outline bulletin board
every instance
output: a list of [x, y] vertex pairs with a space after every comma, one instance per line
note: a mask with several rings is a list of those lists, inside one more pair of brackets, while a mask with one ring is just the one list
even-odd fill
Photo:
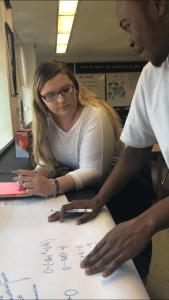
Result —
[[76, 77], [79, 82], [93, 92], [108, 102], [111, 106], [116, 107], [123, 107], [130, 106], [135, 90], [139, 77], [143, 68], [147, 63], [146, 61], [135, 61], [131, 62], [106, 62], [100, 63], [102, 62], [94, 63], [76, 63], [75, 66]]
[[107, 103], [114, 107], [119, 106], [130, 106], [135, 90], [138, 80], [140, 76], [140, 72], [132, 72], [130, 73], [116, 73], [108, 74], [106, 75], [107, 83]]
[[86, 88], [90, 91], [97, 95], [101, 98], [105, 100], [106, 97], [105, 92], [105, 75], [103, 74], [78, 74], [77, 73], [76, 78], [80, 84]]

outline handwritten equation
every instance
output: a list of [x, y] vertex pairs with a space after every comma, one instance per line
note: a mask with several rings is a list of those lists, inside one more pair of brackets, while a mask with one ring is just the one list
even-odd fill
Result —
[[61, 260], [63, 263], [62, 271], [63, 270], [69, 270], [72, 268], [66, 265], [68, 264], [66, 264], [68, 261], [68, 252], [63, 250], [65, 250], [65, 249], [70, 247], [66, 246], [60, 246], [57, 248], [61, 249], [62, 253], [61, 251], [59, 255], [61, 259]]
[[40, 253], [43, 255], [44, 255], [44, 262], [43, 264], [45, 267], [44, 273], [52, 273], [54, 272], [53, 268], [50, 267], [54, 265], [53, 258], [52, 254], [49, 254], [52, 249], [52, 242], [56, 240], [52, 239], [49, 239], [47, 240], [46, 240], [40, 243], [42, 247], [43, 251], [43, 252]]
[[[41, 242], [39, 247], [40, 251], [40, 254], [42, 258], [41, 263], [41, 274], [43, 274], [43, 279], [50, 277], [51, 281], [55, 272], [65, 271], [70, 272], [70, 279], [72, 275], [73, 277], [74, 268], [80, 268], [80, 263], [84, 258], [95, 246], [96, 242], [80, 244], [81, 243], [72, 246], [64, 245], [58, 245], [57, 240], [53, 239], [48, 239]], [[40, 294], [44, 287], [39, 286], [40, 284], [38, 283], [38, 288], [34, 282], [35, 278], [27, 277], [19, 279], [14, 279], [10, 280], [6, 272], [0, 272], [0, 300], [3, 299], [4, 300], [8, 299], [12, 300], [16, 299], [20, 299], [24, 300], [28, 299], [28, 293], [29, 295], [29, 299], [41, 299]], [[63, 289], [59, 298], [70, 300], [74, 300], [78, 298], [80, 293], [77, 289], [77, 281], [75, 284], [68, 280], [66, 284], [65, 289]], [[55, 299], [57, 299], [58, 290], [56, 286], [56, 292]], [[8, 275], [13, 278], [13, 273]], [[48, 290], [46, 290], [46, 295], [48, 295]]]
[[87, 254], [92, 250], [97, 243], [95, 242], [93, 243], [87, 243], [83, 245], [79, 245], [75, 246], [74, 245], [75, 249], [66, 245], [63, 245], [58, 247], [56, 247], [62, 251], [63, 252], [59, 252], [58, 256], [60, 257], [60, 262], [62, 262], [62, 270], [72, 270], [70, 269], [74, 266], [71, 266], [71, 262], [69, 258], [70, 251], [71, 252], [75, 255], [76, 255], [80, 258], [80, 262], [84, 259]]
[[[80, 258], [80, 261], [82, 261], [85, 257], [94, 247], [95, 246], [97, 245], [96, 241], [95, 243], [88, 243], [84, 245], [79, 245], [75, 247], [78, 249], [78, 254]], [[86, 250], [87, 247], [87, 252]]]
[[[5, 273], [3, 272], [1, 272], [2, 279], [0, 281], [0, 299], [7, 299], [7, 295], [8, 296], [10, 300], [17, 299], [27, 299], [27, 294], [25, 297], [21, 294], [19, 292], [17, 296], [14, 295], [14, 294], [12, 290], [12, 286], [13, 287], [15, 283], [20, 282], [26, 281], [32, 279], [29, 277], [30, 278], [26, 278], [18, 279], [13, 281], [9, 281]], [[38, 294], [38, 290], [35, 283], [34, 285], [33, 283], [32, 292], [32, 296], [35, 296], [31, 299], [35, 299], [38, 300], [39, 298]]]

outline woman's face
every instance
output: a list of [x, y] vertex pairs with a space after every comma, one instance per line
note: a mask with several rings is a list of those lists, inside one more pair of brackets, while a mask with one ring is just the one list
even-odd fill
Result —
[[[57, 116], [58, 118], [62, 118], [73, 115], [76, 113], [77, 107], [77, 97], [75, 87], [71, 93], [65, 96], [58, 92], [63, 92], [63, 94], [68, 91], [71, 86], [74, 86], [73, 82], [71, 81], [67, 75], [63, 73], [59, 73], [58, 75], [46, 82], [42, 89], [40, 93], [42, 98], [41, 97], [42, 100], [48, 108], [50, 112], [51, 112], [53, 116]], [[52, 97], [54, 93], [59, 93], [58, 98], [50, 102], [46, 101], [43, 97], [49, 96], [48, 97], [48, 98]]]

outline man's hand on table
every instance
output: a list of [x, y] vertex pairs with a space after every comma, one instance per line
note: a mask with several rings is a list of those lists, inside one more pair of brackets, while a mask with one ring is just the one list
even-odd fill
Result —
[[102, 206], [99, 206], [97, 200], [96, 201], [94, 197], [93, 199], [87, 200], [74, 200], [69, 204], [63, 205], [61, 211], [62, 212], [56, 212], [48, 217], [48, 221], [51, 222], [57, 221], [58, 220], [61, 222], [63, 222], [64, 216], [68, 210], [75, 209], [92, 209], [92, 212], [90, 213], [86, 213], [79, 217], [76, 222], [77, 224], [78, 225], [79, 225], [86, 222], [95, 217], [98, 215]]
[[[127, 222], [121, 223], [111, 230], [106, 235], [97, 245], [86, 257], [81, 263], [81, 267], [86, 268], [85, 273], [91, 275], [98, 272], [102, 270], [103, 271], [102, 276], [107, 277], [117, 270], [122, 264], [138, 255], [142, 251], [143, 251], [148, 244], [152, 236], [151, 230], [144, 221], [144, 217], [140, 216]], [[106, 267], [104, 271], [102, 269]], [[108, 266], [106, 265], [111, 264]]]

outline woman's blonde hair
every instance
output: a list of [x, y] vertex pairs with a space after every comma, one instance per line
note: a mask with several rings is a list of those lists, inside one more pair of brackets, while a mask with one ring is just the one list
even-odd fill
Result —
[[42, 147], [42, 143], [43, 137], [45, 133], [46, 127], [46, 120], [49, 116], [48, 109], [42, 100], [40, 93], [45, 83], [60, 73], [66, 74], [74, 85], [77, 92], [77, 96], [78, 102], [84, 105], [98, 106], [104, 109], [107, 113], [111, 121], [114, 131], [116, 140], [120, 140], [119, 139], [121, 128], [120, 120], [118, 115], [114, 109], [101, 98], [96, 95], [85, 88], [76, 80], [73, 73], [69, 67], [64, 63], [60, 61], [50, 60], [43, 63], [36, 69], [34, 77], [33, 92], [33, 123], [32, 127], [33, 137], [33, 153], [35, 162], [38, 164], [40, 159], [46, 166], [52, 167], [52, 170], [56, 169], [60, 167], [59, 163], [48, 158]]

